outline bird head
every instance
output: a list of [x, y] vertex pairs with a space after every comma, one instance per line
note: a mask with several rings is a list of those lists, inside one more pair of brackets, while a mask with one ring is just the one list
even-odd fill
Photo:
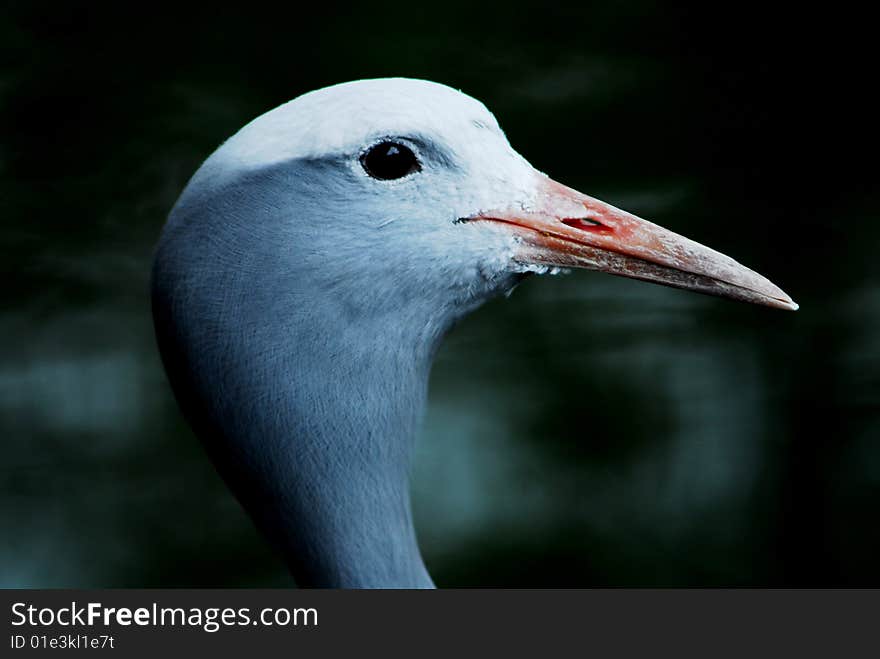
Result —
[[542, 272], [559, 267], [589, 269], [785, 309], [797, 309], [791, 298], [765, 278], [720, 253], [550, 179], [513, 150], [494, 117], [479, 100], [437, 83], [407, 79], [380, 79], [345, 83], [308, 93], [254, 120], [228, 141], [205, 163], [178, 204], [177, 215], [186, 215], [186, 208], [214, 206], [209, 222], [222, 222], [210, 233], [220, 241], [225, 234], [242, 254], [258, 254], [262, 258], [288, 260], [275, 274], [289, 272], [312, 280], [318, 291], [347, 298], [343, 302], [362, 311], [402, 304], [401, 299], [431, 299], [436, 305], [465, 307], [513, 285], [523, 272]]

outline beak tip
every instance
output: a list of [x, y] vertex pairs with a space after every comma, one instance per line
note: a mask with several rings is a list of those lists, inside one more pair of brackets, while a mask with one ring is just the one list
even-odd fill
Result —
[[750, 287], [764, 296], [764, 303], [775, 308], [788, 311], [797, 311], [799, 306], [789, 295], [780, 288], [765, 278], [758, 275], [757, 276], [761, 281], [757, 282], [764, 285], [760, 286]]
[[783, 310], [790, 311], [796, 311], [800, 308], [798, 304], [788, 296], [784, 294], [784, 297], [778, 297], [773, 300], [774, 304], [772, 306]]

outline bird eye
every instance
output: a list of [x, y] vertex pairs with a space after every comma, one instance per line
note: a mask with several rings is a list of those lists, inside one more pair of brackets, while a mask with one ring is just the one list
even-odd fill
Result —
[[360, 161], [367, 174], [376, 179], [383, 180], [398, 179], [421, 170], [420, 163], [411, 149], [400, 143], [388, 141], [384, 141], [372, 147], [362, 155]]

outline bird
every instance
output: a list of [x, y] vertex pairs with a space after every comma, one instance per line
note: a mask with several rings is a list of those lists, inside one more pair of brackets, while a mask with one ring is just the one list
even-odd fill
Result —
[[155, 250], [151, 282], [152, 312], [159, 351], [177, 404], [228, 487], [286, 563], [297, 586], [317, 588], [434, 588], [416, 538], [410, 499], [410, 477], [414, 446], [426, 405], [431, 364], [444, 336], [456, 322], [491, 298], [509, 292], [529, 275], [583, 268], [787, 310], [798, 309], [790, 297], [764, 277], [716, 251], [552, 180], [513, 149], [496, 119], [482, 102], [444, 84], [408, 78], [381, 78], [342, 83], [308, 92], [254, 119], [218, 147], [195, 172], [166, 219]]

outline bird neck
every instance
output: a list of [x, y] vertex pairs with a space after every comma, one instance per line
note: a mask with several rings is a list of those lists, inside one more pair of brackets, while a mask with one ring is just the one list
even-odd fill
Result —
[[[325, 309], [298, 309], [304, 320], [280, 325], [276, 322], [255, 323], [251, 334], [216, 332], [223, 339], [209, 348], [204, 332], [197, 337], [198, 349], [185, 351], [202, 362], [188, 366], [189, 374], [210, 374], [186, 388], [203, 392], [183, 407], [202, 411], [189, 416], [223, 477], [262, 530], [282, 552], [298, 584], [315, 587], [362, 588], [368, 587], [433, 588], [418, 548], [410, 505], [409, 478], [415, 436], [424, 410], [431, 357], [440, 333], [429, 322], [418, 336], [408, 336], [403, 329], [415, 323], [392, 323], [386, 318], [349, 320]], [[231, 329], [242, 326], [238, 319], [230, 316]]]
[[430, 364], [429, 337], [407, 336], [383, 319], [361, 320], [353, 325], [338, 319], [333, 339], [320, 341], [307, 329], [298, 339], [310, 349], [294, 349], [274, 366], [279, 372], [269, 376], [269, 382], [285, 382], [284, 391], [275, 391], [277, 403], [270, 426], [276, 451], [266, 466], [277, 471], [268, 482], [280, 523], [270, 525], [281, 532], [277, 539], [298, 582], [304, 585], [350, 588], [377, 587], [432, 587], [417, 544], [410, 503], [410, 472], [415, 438], [425, 405]]

